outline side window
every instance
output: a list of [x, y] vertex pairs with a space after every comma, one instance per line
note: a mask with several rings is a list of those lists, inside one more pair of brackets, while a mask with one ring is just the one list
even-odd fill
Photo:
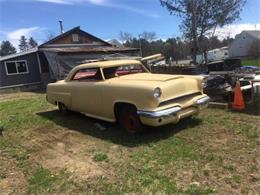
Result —
[[85, 68], [87, 69], [82, 69], [77, 72], [76, 73], [72, 79], [72, 81], [87, 81], [85, 82], [92, 81], [96, 81], [103, 80], [102, 77], [101, 73], [99, 68]]
[[13, 61], [5, 62], [7, 75], [18, 74], [20, 74], [29, 73], [26, 60], [22, 60], [18, 61]]
[[27, 72], [27, 68], [26, 63], [25, 61], [20, 61], [16, 62], [17, 64], [17, 69], [19, 73], [26, 73]]
[[6, 62], [7, 73], [10, 74], [17, 74], [16, 63], [14, 62]]
[[118, 68], [116, 73], [120, 76], [128, 74], [138, 73], [147, 72], [141, 67], [143, 66], [137, 65], [128, 65], [126, 66], [122, 66]]

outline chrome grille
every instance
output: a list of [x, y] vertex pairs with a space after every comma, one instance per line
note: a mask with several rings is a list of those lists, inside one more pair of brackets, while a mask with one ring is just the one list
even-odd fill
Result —
[[176, 103], [180, 101], [191, 99], [195, 97], [195, 96], [202, 95], [202, 93], [200, 92], [195, 92], [197, 93], [193, 93], [181, 96], [168, 100], [164, 101], [159, 104], [159, 107], [171, 104]]

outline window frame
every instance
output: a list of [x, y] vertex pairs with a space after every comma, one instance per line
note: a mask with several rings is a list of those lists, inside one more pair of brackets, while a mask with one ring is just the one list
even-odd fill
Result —
[[[13, 61], [5, 61], [6, 76], [7, 75], [15, 75], [24, 74], [28, 74], [29, 72], [28, 65], [27, 64], [27, 60], [15, 60]], [[8, 73], [7, 63], [15, 63], [16, 73]], [[26, 70], [26, 72], [19, 72], [18, 69], [18, 62], [25, 62]]]
[[91, 82], [98, 82], [106, 80], [104, 79], [103, 70], [99, 67], [90, 67], [88, 68], [83, 68], [76, 71], [74, 73], [70, 79], [69, 78], [69, 82], [81, 81], [79, 80], [81, 79], [75, 79], [74, 81], [74, 76], [75, 78], [76, 74], [83, 70], [90, 69], [97, 69], [97, 73], [99, 71], [101, 75], [102, 78], [99, 80], [95, 80], [87, 79], [86, 78], [84, 82], [88, 83]]
[[75, 43], [79, 43], [79, 34], [75, 33], [73, 33], [72, 36], [72, 42]]
[[[104, 72], [104, 69], [107, 69], [115, 67], [117, 68], [122, 67], [136, 66], [137, 65], [141, 67], [139, 68], [141, 68], [143, 72], [139, 72], [142, 73], [149, 73], [149, 70], [142, 64], [126, 64], [128, 65], [123, 64], [121, 65], [114, 66], [102, 68], [102, 70], [103, 76], [105, 80], [109, 80], [111, 78], [106, 78], [106, 76]], [[123, 76], [125, 75], [118, 75], [118, 77]], [[132, 74], [139, 74], [137, 73], [129, 73]], [[130, 74], [125, 74], [128, 75]]]

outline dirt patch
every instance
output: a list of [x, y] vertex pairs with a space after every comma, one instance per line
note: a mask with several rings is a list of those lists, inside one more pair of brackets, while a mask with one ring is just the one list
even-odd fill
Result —
[[16, 163], [15, 160], [6, 153], [0, 150], [0, 193], [1, 195], [10, 194], [25, 194], [27, 183], [26, 185], [26, 180], [23, 174], [18, 168]]
[[85, 180], [90, 179], [96, 177], [105, 176], [110, 178], [114, 176], [112, 170], [106, 170], [102, 165], [97, 163], [92, 160], [92, 154], [87, 150], [90, 143], [91, 146], [92, 141], [88, 142], [87, 138], [80, 139], [80, 133], [68, 130], [58, 130], [55, 132], [46, 132], [46, 130], [37, 129], [34, 130], [32, 139], [27, 142], [26, 147], [32, 147], [37, 150], [32, 160], [34, 160], [39, 163], [44, 167], [54, 170], [66, 170], [74, 176], [80, 179]]
[[208, 137], [212, 137], [211, 138], [208, 143], [209, 146], [215, 148], [221, 147], [221, 146], [223, 147], [227, 145], [228, 141], [230, 141], [230, 136], [226, 130], [224, 129], [213, 129], [210, 136]]

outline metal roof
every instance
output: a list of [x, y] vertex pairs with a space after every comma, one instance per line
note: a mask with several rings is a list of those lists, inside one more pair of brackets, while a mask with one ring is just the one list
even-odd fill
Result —
[[31, 49], [26, 51], [13, 54], [1, 57], [0, 56], [0, 61], [2, 61], [10, 59], [21, 56], [37, 52], [38, 51], [38, 47], [33, 48]]
[[121, 48], [109, 46], [101, 46], [91, 47], [87, 46], [85, 47], [73, 47], [55, 48], [42, 48], [38, 49], [41, 51], [45, 51], [61, 53], [85, 53], [102, 52], [112, 52], [129, 51], [138, 51], [138, 49], [134, 48]]

